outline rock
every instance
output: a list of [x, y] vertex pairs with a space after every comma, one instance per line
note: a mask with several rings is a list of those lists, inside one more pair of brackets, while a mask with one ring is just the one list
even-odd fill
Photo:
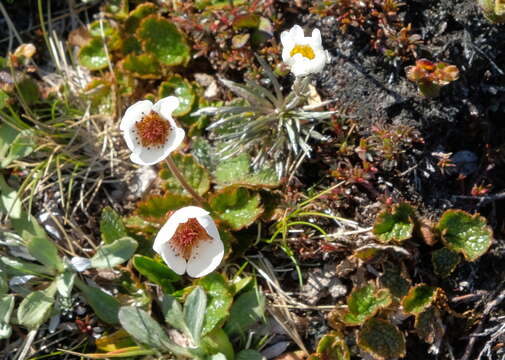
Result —
[[336, 267], [334, 263], [329, 264], [325, 264], [322, 270], [318, 268], [311, 270], [309, 273], [307, 281], [303, 288], [302, 296], [307, 303], [314, 306], [320, 299], [329, 295], [335, 299], [346, 295], [347, 291], [347, 287], [340, 281], [336, 275]]

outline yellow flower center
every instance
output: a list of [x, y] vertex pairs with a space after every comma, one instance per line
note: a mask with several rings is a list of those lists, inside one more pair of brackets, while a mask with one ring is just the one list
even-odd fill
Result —
[[187, 222], [179, 224], [170, 242], [170, 246], [172, 247], [172, 250], [176, 252], [182, 257], [186, 260], [189, 260], [192, 254], [193, 248], [203, 241], [210, 241], [211, 239], [206, 231], [195, 218], [190, 218]]
[[141, 121], [137, 122], [135, 125], [137, 132], [137, 140], [145, 147], [156, 146], [160, 146], [164, 144], [167, 140], [170, 133], [170, 127], [168, 121], [162, 118], [158, 113], [152, 111], [144, 116]]
[[292, 50], [290, 53], [291, 58], [292, 57], [296, 54], [300, 54], [306, 58], [310, 59], [311, 60], [315, 58], [315, 55], [313, 49], [308, 45], [296, 45]]

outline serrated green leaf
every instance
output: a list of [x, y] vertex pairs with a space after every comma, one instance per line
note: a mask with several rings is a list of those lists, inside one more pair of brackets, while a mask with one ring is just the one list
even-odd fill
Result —
[[90, 70], [94, 71], [104, 69], [108, 66], [108, 59], [103, 39], [99, 38], [92, 38], [91, 41], [80, 49], [78, 56], [79, 63]]
[[224, 328], [227, 334], [231, 336], [233, 334], [243, 335], [246, 334], [247, 329], [259, 321], [264, 318], [265, 303], [265, 299], [263, 295], [255, 289], [253, 289], [239, 296], [231, 307], [229, 319]]
[[154, 15], [150, 15], [142, 20], [139, 27], [136, 32], [137, 38], [141, 40], [144, 51], [152, 53], [158, 59], [160, 63], [171, 66], [183, 64], [189, 61], [190, 55], [190, 49], [182, 33], [167, 19]]
[[349, 349], [342, 336], [342, 335], [334, 331], [333, 331], [324, 335], [319, 342], [316, 350], [318, 354], [321, 359], [330, 360], [350, 360], [350, 354]]
[[347, 299], [348, 311], [343, 316], [343, 321], [349, 325], [359, 325], [376, 314], [379, 309], [386, 307], [391, 303], [392, 299], [389, 290], [385, 289], [378, 289], [371, 283], [361, 288], [354, 289]]
[[102, 210], [100, 222], [100, 229], [102, 241], [107, 244], [113, 243], [112, 242], [128, 235], [126, 228], [121, 218], [117, 212], [110, 207], [107, 207]]
[[99, 247], [95, 255], [90, 259], [92, 267], [99, 269], [110, 268], [123, 263], [130, 259], [133, 255], [138, 246], [138, 242], [129, 237], [126, 237], [116, 240], [110, 244], [104, 245]]
[[447, 210], [441, 217], [436, 227], [438, 231], [442, 234], [442, 239], [447, 248], [463, 254], [468, 261], [474, 261], [488, 251], [493, 239], [493, 234], [491, 229], [487, 224], [487, 220], [478, 214], [472, 215], [460, 210]]
[[455, 269], [461, 260], [459, 253], [451, 250], [445, 247], [441, 248], [432, 252], [432, 261], [433, 267], [435, 274], [444, 278], [449, 276]]
[[47, 295], [44, 291], [36, 291], [31, 293], [25, 298], [22, 301], [19, 306], [17, 313], [18, 322], [22, 325], [31, 330], [37, 329], [41, 325], [49, 318], [54, 301], [52, 297]]
[[[205, 194], [210, 189], [210, 178], [206, 169], [197, 162], [193, 155], [176, 153], [172, 155], [172, 158], [179, 170], [188, 182], [199, 195]], [[164, 187], [172, 193], [182, 195], [189, 195], [186, 191], [180, 184], [167, 167], [163, 166], [160, 173], [160, 177], [164, 182]]]
[[169, 96], [174, 96], [178, 98], [179, 102], [179, 106], [174, 111], [172, 115], [176, 117], [180, 117], [188, 114], [191, 110], [196, 99], [196, 95], [192, 85], [189, 81], [185, 79], [178, 75], [173, 75], [168, 79], [160, 84], [158, 91], [159, 98], [163, 98]]
[[137, 213], [141, 216], [147, 218], [152, 218], [161, 220], [165, 219], [170, 211], [174, 211], [186, 206], [190, 205], [192, 202], [192, 198], [188, 196], [184, 195], [170, 193], [166, 193], [166, 194], [162, 196], [158, 196], [154, 195], [141, 202], [137, 203]]
[[93, 309], [96, 315], [103, 321], [110, 324], [118, 324], [118, 313], [120, 305], [117, 299], [98, 288], [92, 287], [85, 284], [80, 280], [76, 277], [75, 282], [76, 286], [81, 290], [88, 303]]
[[240, 185], [255, 188], [272, 188], [279, 185], [279, 180], [274, 170], [272, 169], [266, 169], [256, 172], [251, 172], [250, 159], [248, 154], [243, 153], [237, 156], [221, 162], [218, 165], [214, 174], [216, 182], [219, 186], [236, 185]]
[[369, 353], [377, 359], [384, 359], [404, 357], [406, 353], [405, 338], [398, 328], [390, 323], [384, 320], [373, 318], [365, 322], [358, 334], [358, 346], [365, 351]]
[[234, 230], [239, 230], [252, 224], [264, 211], [260, 204], [261, 202], [259, 194], [245, 188], [233, 187], [226, 187], [215, 194], [210, 200], [210, 205], [213, 211], [228, 225]]
[[211, 273], [197, 281], [197, 284], [203, 287], [208, 296], [208, 301], [204, 321], [202, 333], [203, 336], [211, 332], [218, 327], [223, 324], [229, 315], [229, 311], [233, 302], [233, 295], [230, 288], [227, 284], [225, 279], [221, 274], [215, 273]]
[[124, 71], [130, 73], [134, 76], [143, 79], [156, 79], [161, 77], [162, 73], [160, 72], [158, 60], [151, 54], [149, 53], [136, 54], [130, 53], [122, 60], [120, 64]]
[[414, 228], [414, 209], [409, 205], [405, 203], [401, 203], [394, 207], [383, 211], [377, 217], [373, 228], [373, 232], [381, 242], [388, 243], [392, 241], [401, 242], [412, 237], [412, 235]]
[[9, 323], [14, 307], [15, 302], [15, 298], [13, 294], [8, 295], [4, 295], [0, 296], [0, 339], [6, 339], [10, 337], [12, 332], [11, 327]]
[[142, 19], [157, 12], [158, 8], [156, 5], [150, 2], [147, 2], [140, 4], [133, 10], [129, 13], [128, 17], [125, 22], [125, 33], [131, 34], [135, 33]]
[[188, 327], [191, 336], [195, 344], [197, 347], [200, 343], [207, 302], [207, 297], [205, 293], [202, 288], [198, 286], [190, 293], [186, 299], [184, 307], [184, 316], [185, 322]]
[[405, 312], [415, 315], [420, 313], [430, 306], [435, 299], [437, 292], [436, 288], [423, 284], [418, 284], [410, 289], [408, 293], [402, 301], [402, 305]]
[[181, 276], [177, 274], [167, 266], [163, 263], [157, 261], [148, 257], [136, 254], [133, 258], [132, 262], [136, 270], [150, 281], [161, 286], [164, 291], [170, 290], [173, 288], [170, 283], [181, 280]]
[[53, 241], [52, 241], [46, 236], [42, 237], [33, 237], [29, 240], [27, 244], [27, 248], [30, 254], [34, 257], [41, 263], [49, 268], [54, 269], [58, 272], [62, 272], [64, 268], [64, 265], [62, 260], [58, 253], [57, 249]]
[[220, 353], [226, 357], [226, 360], [234, 360], [235, 355], [233, 347], [227, 335], [222, 328], [215, 328], [212, 332], [208, 334], [204, 337], [202, 339], [201, 345], [205, 353], [212, 355]]

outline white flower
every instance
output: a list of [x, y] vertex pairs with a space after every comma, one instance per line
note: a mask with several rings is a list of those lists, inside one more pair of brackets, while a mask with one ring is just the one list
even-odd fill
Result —
[[120, 123], [120, 129], [123, 133], [127, 146], [132, 152], [130, 158], [132, 162], [142, 165], [151, 165], [159, 162], [163, 160], [183, 142], [185, 135], [185, 131], [176, 124], [172, 117], [172, 112], [178, 107], [179, 103], [178, 99], [173, 96], [169, 96], [160, 100], [155, 104], [148, 100], [140, 101], [130, 106], [126, 111]]
[[320, 31], [317, 29], [313, 29], [311, 37], [305, 37], [303, 29], [299, 25], [295, 25], [288, 31], [282, 32], [280, 37], [283, 47], [282, 58], [285, 63], [290, 66], [292, 73], [296, 76], [305, 76], [309, 74], [321, 72], [324, 67], [330, 60], [328, 52], [323, 49]]
[[160, 254], [167, 265], [175, 272], [181, 275], [186, 272], [192, 277], [202, 277], [213, 271], [220, 263], [224, 254], [224, 247], [216, 226], [212, 218], [207, 211], [199, 207], [193, 206], [189, 206], [180, 209], [174, 212], [160, 230], [157, 235], [153, 245], [153, 249]]

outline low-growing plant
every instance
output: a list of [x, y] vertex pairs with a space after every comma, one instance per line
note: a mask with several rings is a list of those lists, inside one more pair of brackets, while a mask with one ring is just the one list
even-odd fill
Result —
[[485, 17], [491, 22], [495, 24], [500, 24], [505, 22], [505, 2], [502, 0], [478, 0], [478, 3]]
[[415, 66], [409, 66], [405, 68], [407, 78], [418, 86], [419, 93], [428, 98], [439, 97], [441, 87], [445, 86], [458, 79], [459, 77], [459, 71], [457, 67], [443, 62], [433, 62], [426, 59], [418, 59]]

